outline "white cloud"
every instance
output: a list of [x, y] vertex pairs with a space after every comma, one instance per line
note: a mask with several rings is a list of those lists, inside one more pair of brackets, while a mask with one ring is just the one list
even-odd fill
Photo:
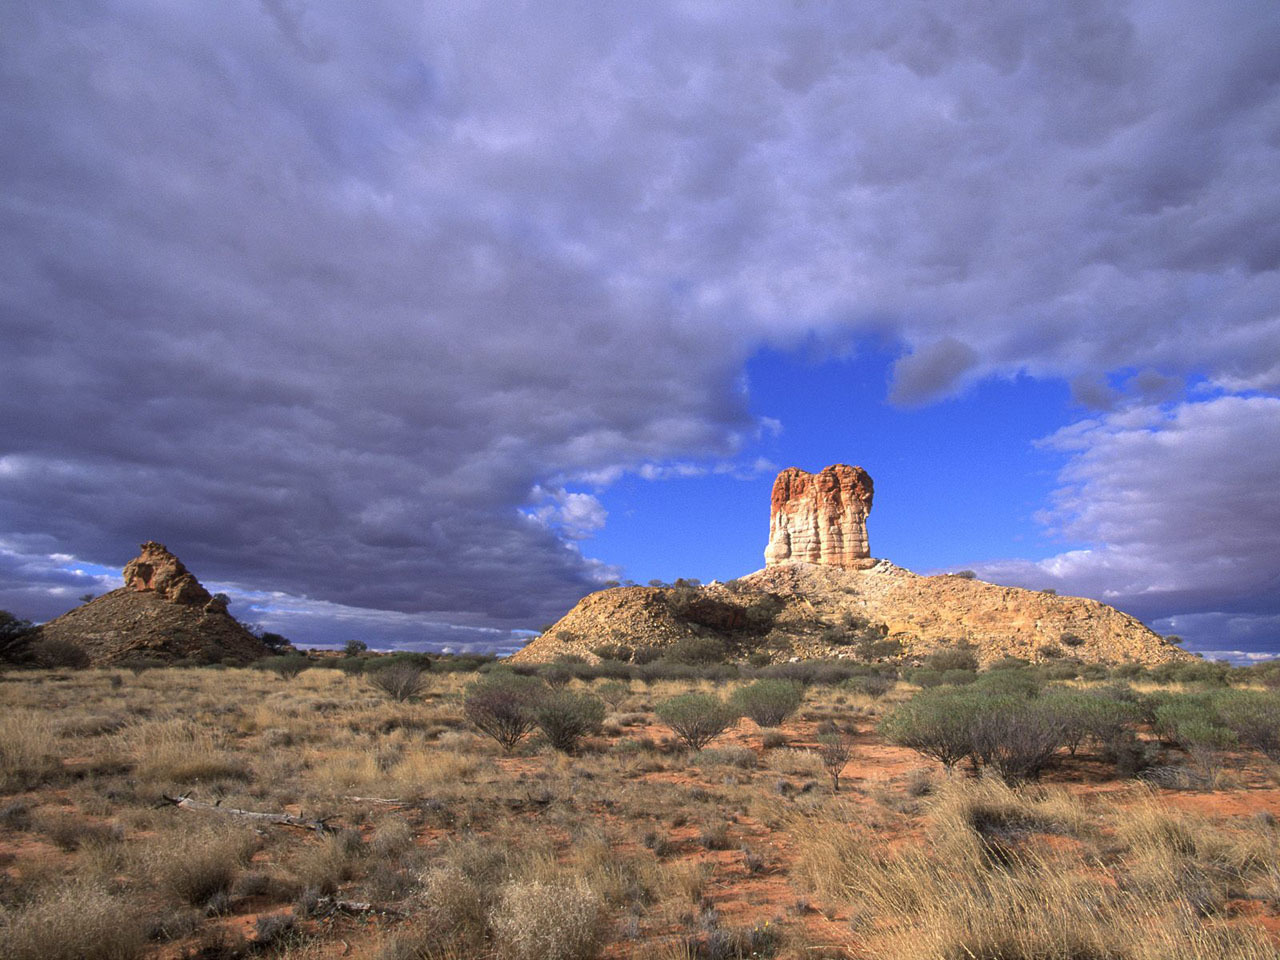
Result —
[[1092, 544], [1038, 561], [1016, 560], [978, 565], [985, 578], [1097, 597], [1140, 612], [1273, 612], [1280, 598], [1280, 500], [1274, 478], [1280, 475], [1280, 398], [1223, 396], [1170, 406], [1129, 409], [1065, 427], [1045, 442], [1047, 446], [1071, 454], [1052, 506], [1043, 517], [1052, 530], [1066, 539]]

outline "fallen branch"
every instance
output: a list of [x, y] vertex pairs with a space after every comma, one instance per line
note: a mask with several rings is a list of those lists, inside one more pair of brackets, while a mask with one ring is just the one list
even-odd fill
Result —
[[367, 902], [344, 900], [326, 896], [319, 899], [312, 910], [313, 913], [331, 913], [338, 912], [352, 914], [374, 913], [388, 916], [399, 917], [404, 916], [403, 912], [390, 907]]
[[407, 802], [398, 798], [358, 797], [360, 796], [344, 796], [343, 799], [348, 801], [373, 803], [389, 805], [403, 805]]
[[210, 803], [194, 800], [189, 794], [177, 797], [162, 795], [164, 802], [186, 810], [221, 814], [261, 822], [309, 829], [321, 834], [328, 832], [336, 832], [336, 828], [327, 824], [330, 818], [318, 819], [310, 819], [284, 813], [256, 812], [230, 807], [224, 807], [217, 803]]

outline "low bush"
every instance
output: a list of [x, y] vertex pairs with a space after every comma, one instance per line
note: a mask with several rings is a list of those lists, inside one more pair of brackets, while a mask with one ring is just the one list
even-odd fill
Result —
[[1043, 700], [1052, 707], [1063, 729], [1063, 743], [1073, 756], [1086, 741], [1092, 743], [1108, 758], [1115, 759], [1125, 746], [1133, 740], [1134, 728], [1141, 716], [1135, 701], [1118, 699], [1112, 690], [1077, 690], [1061, 688], [1051, 690], [1044, 695]]
[[978, 676], [976, 682], [979, 689], [988, 694], [1002, 694], [1021, 697], [1031, 697], [1037, 695], [1043, 686], [1042, 673], [1037, 669], [1014, 668], [1012, 669], [988, 670]]
[[569, 753], [575, 752], [582, 738], [587, 735], [598, 731], [605, 715], [605, 707], [602, 701], [588, 693], [581, 693], [565, 690], [559, 690], [540, 700], [533, 709], [533, 720], [554, 749]]
[[1052, 703], [1037, 699], [1025, 699], [1003, 694], [978, 694], [980, 699], [972, 716], [971, 738], [974, 758], [981, 764], [993, 768], [1007, 784], [1038, 779], [1064, 741], [1064, 726]]
[[734, 692], [730, 701], [735, 709], [762, 727], [778, 727], [801, 706], [804, 698], [804, 690], [800, 684], [792, 681], [772, 679], [758, 680]]
[[89, 656], [81, 646], [71, 641], [52, 637], [46, 637], [36, 634], [36, 639], [29, 644], [27, 651], [38, 665], [49, 668], [83, 668], [89, 666]]
[[693, 665], [705, 665], [721, 663], [727, 658], [727, 650], [723, 641], [715, 637], [688, 637], [671, 644], [664, 652], [664, 659], [674, 663]]
[[679, 740], [691, 749], [698, 750], [707, 745], [737, 721], [739, 714], [734, 708], [717, 697], [696, 693], [687, 693], [659, 702], [654, 711], [662, 721], [673, 730]]
[[877, 699], [889, 692], [895, 686], [895, 680], [880, 674], [869, 674], [849, 678], [844, 685], [849, 691]]
[[930, 669], [941, 671], [955, 670], [976, 671], [979, 665], [976, 653], [971, 645], [962, 643], [954, 647], [938, 649], [924, 658], [924, 666]]
[[257, 661], [254, 666], [274, 673], [282, 679], [287, 680], [292, 680], [312, 666], [312, 662], [305, 656], [299, 655], [287, 655], [283, 656], [270, 657]]
[[980, 707], [980, 699], [965, 689], [942, 687], [932, 690], [924, 690], [896, 708], [881, 721], [880, 732], [889, 742], [915, 750], [942, 763], [948, 771], [973, 753], [972, 731], [976, 715]]
[[833, 792], [838, 793], [840, 776], [844, 768], [852, 758], [854, 745], [853, 737], [845, 732], [819, 734], [817, 752], [824, 768], [831, 777], [833, 784]]
[[498, 903], [489, 919], [493, 934], [502, 956], [518, 960], [592, 960], [601, 952], [605, 937], [605, 906], [602, 900], [584, 881], [548, 883], [532, 881], [510, 883], [501, 890]]
[[975, 682], [978, 678], [976, 671], [960, 669], [939, 670], [928, 667], [922, 667], [911, 671], [908, 675], [908, 679], [913, 683], [925, 689], [943, 686], [964, 686]]
[[630, 696], [631, 690], [628, 684], [618, 681], [610, 681], [602, 684], [593, 691], [613, 709], [617, 710], [622, 703]]
[[1280, 762], [1280, 695], [1270, 691], [1265, 692], [1240, 690], [1225, 691], [1214, 700], [1218, 718], [1222, 725], [1234, 732], [1241, 743], [1261, 752], [1274, 762]]
[[560, 663], [550, 663], [539, 668], [538, 674], [545, 683], [554, 688], [563, 688], [575, 677], [571, 665]]
[[592, 652], [602, 660], [621, 662], [630, 662], [634, 656], [635, 652], [634, 647], [621, 643], [607, 643], [592, 648]]
[[899, 706], [880, 723], [881, 732], [890, 742], [916, 750], [941, 762], [948, 770], [967, 757], [977, 766], [989, 766], [1009, 784], [1037, 778], [1066, 741], [1068, 729], [1053, 701], [985, 688], [979, 684], [963, 688], [943, 687], [923, 691], [906, 703]]
[[733, 766], [743, 769], [751, 769], [757, 766], [758, 760], [756, 753], [748, 747], [704, 748], [694, 756], [693, 761], [697, 766], [702, 767], [721, 765]]
[[1155, 707], [1155, 725], [1160, 735], [1176, 743], [1186, 751], [1201, 774], [1211, 782], [1215, 781], [1221, 768], [1221, 753], [1235, 745], [1239, 739], [1236, 732], [1226, 725], [1220, 715], [1213, 695], [1207, 693], [1168, 696]]
[[249, 861], [257, 842], [252, 834], [236, 826], [222, 825], [188, 831], [160, 842], [156, 841], [149, 851], [147, 859], [150, 871], [159, 886], [175, 894], [188, 904], [202, 906], [230, 890], [241, 869]]
[[548, 687], [537, 678], [521, 676], [513, 673], [494, 671], [465, 690], [463, 707], [466, 717], [483, 733], [491, 737], [508, 753], [536, 726], [535, 709], [549, 693]]
[[366, 673], [368, 681], [372, 686], [397, 702], [404, 702], [419, 696], [426, 690], [430, 682], [430, 676], [423, 667], [416, 663], [407, 660], [392, 662]]

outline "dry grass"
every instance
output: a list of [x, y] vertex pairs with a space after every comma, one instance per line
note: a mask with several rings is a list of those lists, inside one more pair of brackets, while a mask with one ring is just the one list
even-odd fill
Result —
[[57, 731], [50, 715], [37, 710], [12, 707], [0, 708], [0, 784], [6, 790], [16, 790], [35, 785], [53, 774], [58, 769]]
[[1188, 873], [1198, 849], [1206, 845], [1219, 852], [1250, 850], [1245, 856], [1227, 857], [1238, 877], [1265, 862], [1250, 845], [1224, 839], [1201, 824], [1198, 835], [1188, 831], [1180, 818], [1149, 803], [1122, 817], [1120, 831], [1130, 856], [1108, 868], [1088, 844], [1051, 845], [1034, 841], [1042, 833], [1089, 835], [1096, 829], [1088, 812], [1065, 791], [1014, 790], [993, 781], [952, 781], [930, 804], [923, 841], [893, 850], [854, 820], [853, 829], [838, 829], [831, 820], [810, 819], [797, 825], [803, 878], [817, 894], [851, 905], [861, 945], [884, 960], [921, 960], [952, 957], [1009, 960], [1143, 960], [1220, 957], [1241, 960], [1277, 956], [1263, 934], [1230, 924], [1215, 909], [1223, 900], [1208, 872]]
[[604, 941], [605, 916], [603, 900], [583, 879], [556, 883], [524, 881], [507, 884], [501, 891], [491, 918], [491, 924], [496, 942], [503, 956], [519, 960], [591, 960], [600, 954]]
[[133, 757], [136, 774], [143, 779], [171, 785], [190, 785], [228, 779], [239, 780], [249, 779], [250, 774], [245, 758], [227, 749], [225, 735], [189, 720], [175, 718], [156, 722], [142, 722], [120, 732], [119, 743], [125, 753]]
[[229, 891], [256, 848], [257, 842], [251, 831], [241, 825], [227, 821], [215, 822], [208, 824], [190, 824], [186, 830], [149, 841], [140, 854], [143, 868], [159, 889], [170, 893], [188, 904], [202, 906], [218, 895]]
[[3, 942], [3, 955], [10, 960], [132, 960], [143, 955], [147, 945], [142, 917], [137, 907], [125, 898], [113, 895], [101, 886], [81, 883], [68, 885], [22, 907], [5, 912], [0, 918], [0, 938]]
[[[1088, 802], [1075, 785], [1012, 789], [999, 782], [940, 776], [869, 738], [872, 714], [911, 692], [901, 685], [881, 701], [816, 686], [807, 691], [806, 714], [771, 732], [743, 724], [698, 758], [665, 752], [653, 704], [694, 688], [725, 696], [730, 686], [662, 681], [620, 697], [612, 731], [572, 758], [530, 744], [508, 757], [465, 725], [460, 697], [471, 676], [439, 675], [422, 700], [399, 704], [372, 692], [362, 678], [314, 668], [287, 685], [257, 671], [159, 669], [113, 684], [103, 671], [10, 674], [0, 715], [0, 841], [10, 851], [0, 895], [5, 956], [136, 956], [148, 927], [156, 960], [215, 949], [222, 927], [254, 931], [258, 912], [295, 920], [287, 937], [254, 953], [295, 958], [335, 954], [346, 941], [353, 956], [456, 960], [554, 956], [733, 957], [748, 949], [764, 956], [904, 960], [1176, 960], [1275, 957], [1251, 917], [1280, 908], [1280, 833], [1272, 820], [1191, 815], [1168, 808], [1158, 791], [1134, 787]], [[155, 804], [161, 793], [188, 793], [225, 806], [326, 818], [343, 832], [327, 836]], [[858, 730], [849, 789], [835, 796], [812, 745], [827, 722]], [[408, 917], [331, 917], [310, 913], [321, 894], [391, 906]], [[878, 772], [876, 756], [899, 765]]]

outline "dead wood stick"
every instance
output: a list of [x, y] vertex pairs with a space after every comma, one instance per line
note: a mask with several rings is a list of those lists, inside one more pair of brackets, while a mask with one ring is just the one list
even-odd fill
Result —
[[335, 832], [336, 828], [328, 824], [328, 818], [320, 819], [310, 819], [284, 813], [258, 812], [229, 807], [224, 807], [219, 804], [193, 800], [189, 794], [177, 797], [162, 795], [165, 802], [186, 810], [222, 814], [267, 823], [297, 827], [313, 830], [318, 833]]
[[354, 901], [322, 896], [316, 903], [314, 912], [340, 912], [352, 914], [375, 913], [391, 916], [403, 916], [403, 912], [393, 908], [368, 902]]

